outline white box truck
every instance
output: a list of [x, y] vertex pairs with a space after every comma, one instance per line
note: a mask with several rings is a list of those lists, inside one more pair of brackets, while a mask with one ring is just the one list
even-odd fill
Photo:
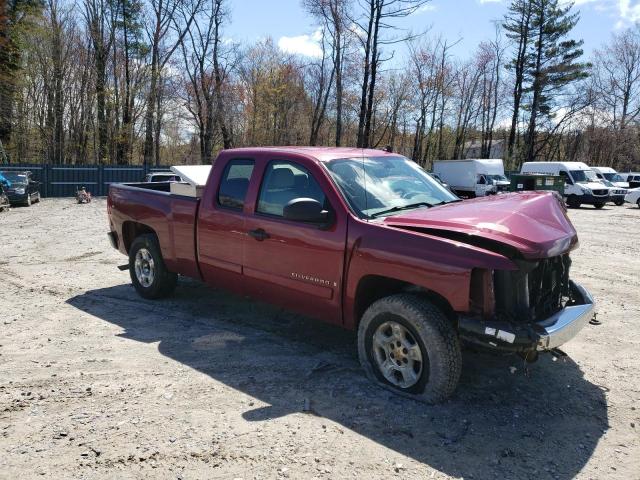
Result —
[[452, 191], [460, 196], [470, 197], [471, 198], [489, 195], [508, 190], [510, 183], [504, 173], [504, 167], [502, 159], [466, 159], [464, 160], [443, 160], [434, 162], [434, 173], [438, 175], [443, 181], [449, 185]]

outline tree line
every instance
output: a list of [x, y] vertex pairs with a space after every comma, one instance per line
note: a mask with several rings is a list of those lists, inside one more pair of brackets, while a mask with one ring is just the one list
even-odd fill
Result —
[[531, 160], [573, 160], [625, 169], [640, 168], [640, 95], [640, 30], [636, 26], [616, 33], [588, 59], [574, 33], [580, 14], [571, 4], [558, 0], [512, 0], [503, 18], [495, 23], [495, 32], [465, 59], [453, 54], [459, 39], [401, 30], [402, 19], [428, 8], [428, 0], [301, 0], [301, 6], [318, 27], [313, 36], [319, 46], [312, 57], [286, 53], [269, 37], [251, 44], [240, 44], [227, 36], [232, 0], [0, 0], [0, 162], [144, 164], [210, 163], [219, 149], [253, 145], [315, 145], [390, 148], [429, 168], [435, 159], [503, 157], [511, 169]]

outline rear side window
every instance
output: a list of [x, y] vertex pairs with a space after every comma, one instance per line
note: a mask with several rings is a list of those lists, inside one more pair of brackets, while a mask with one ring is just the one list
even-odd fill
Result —
[[237, 210], [242, 210], [254, 166], [254, 160], [231, 160], [225, 168], [218, 193], [218, 202], [221, 206]]

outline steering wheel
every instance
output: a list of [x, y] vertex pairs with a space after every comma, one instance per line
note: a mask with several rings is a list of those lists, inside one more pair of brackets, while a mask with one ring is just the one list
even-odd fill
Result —
[[418, 195], [420, 195], [420, 192], [406, 192], [401, 194], [401, 198], [406, 199], [410, 199]]

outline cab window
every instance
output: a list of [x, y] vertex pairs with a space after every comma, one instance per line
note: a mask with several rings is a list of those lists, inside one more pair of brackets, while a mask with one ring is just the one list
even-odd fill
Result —
[[318, 183], [307, 169], [295, 163], [282, 161], [272, 161], [266, 169], [260, 191], [257, 208], [258, 213], [282, 217], [284, 208], [291, 200], [299, 198], [310, 198], [316, 200], [322, 205], [326, 205], [326, 198]]

